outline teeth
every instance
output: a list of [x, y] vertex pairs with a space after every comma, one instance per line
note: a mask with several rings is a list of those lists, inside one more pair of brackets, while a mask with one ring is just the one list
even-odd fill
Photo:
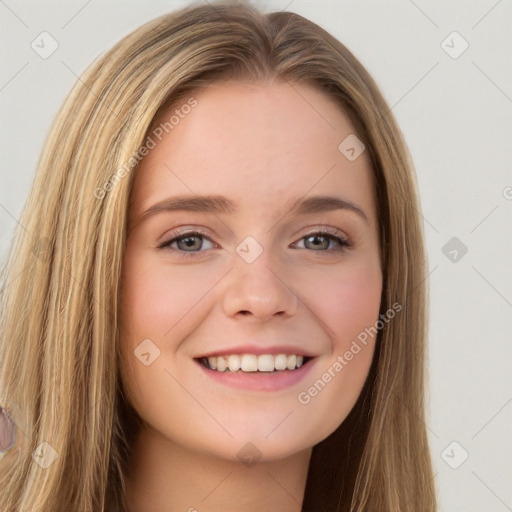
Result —
[[216, 370], [221, 372], [226, 370], [227, 369], [227, 365], [226, 360], [224, 357], [218, 357], [217, 360], [217, 366]]
[[273, 355], [269, 354], [260, 355], [248, 354], [239, 355], [235, 354], [227, 356], [215, 356], [203, 358], [203, 362], [207, 363], [210, 369], [223, 372], [225, 371], [236, 372], [240, 370], [244, 372], [269, 372], [287, 370], [293, 370], [302, 366], [304, 362], [304, 357], [300, 355], [290, 354], [292, 355], [282, 354]]
[[233, 372], [238, 371], [241, 367], [241, 359], [239, 355], [230, 355], [228, 358], [228, 363], [229, 371]]
[[241, 359], [241, 370], [245, 371], [246, 372], [254, 372], [258, 370], [257, 356], [246, 354], [244, 354]]
[[287, 367], [287, 356], [284, 354], [279, 354], [275, 356], [274, 365], [275, 369], [278, 370], [285, 370]]
[[274, 358], [272, 355], [268, 354], [269, 355], [262, 355], [258, 356], [257, 360], [258, 362], [258, 371], [262, 371], [269, 372], [274, 371]]

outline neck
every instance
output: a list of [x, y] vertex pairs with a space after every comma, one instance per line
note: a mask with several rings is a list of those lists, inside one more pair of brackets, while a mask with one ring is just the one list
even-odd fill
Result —
[[154, 430], [143, 428], [139, 434], [130, 462], [130, 473], [127, 479], [127, 494], [128, 512], [262, 512], [260, 510], [286, 512], [300, 512], [302, 504], [312, 449], [305, 450], [282, 460], [272, 461], [258, 461], [253, 465], [222, 459], [206, 454], [189, 450], [170, 441]]

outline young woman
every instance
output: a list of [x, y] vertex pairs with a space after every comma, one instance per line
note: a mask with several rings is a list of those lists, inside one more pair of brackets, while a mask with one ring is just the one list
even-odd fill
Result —
[[340, 42], [304, 17], [288, 12], [263, 14], [246, 3], [221, 2], [193, 7], [152, 20], [122, 40], [87, 71], [70, 93], [50, 132], [4, 277], [1, 326], [0, 419], [1, 424], [0, 509], [5, 512], [88, 511], [162, 512], [167, 511], [309, 511], [430, 512], [436, 510], [432, 471], [424, 417], [424, 357], [426, 330], [425, 256], [412, 163], [394, 117], [368, 72]]

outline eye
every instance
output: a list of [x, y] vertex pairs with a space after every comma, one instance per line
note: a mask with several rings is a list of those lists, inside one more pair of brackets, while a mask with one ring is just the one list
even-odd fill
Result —
[[[348, 240], [340, 235], [336, 232], [331, 232], [326, 230], [310, 233], [300, 239], [305, 241], [304, 245], [305, 247], [315, 251], [326, 252], [338, 252], [343, 251], [352, 246], [351, 245]], [[331, 242], [336, 247], [332, 248]]]
[[[174, 236], [168, 240], [161, 243], [157, 249], [163, 249], [168, 248], [177, 251], [182, 257], [192, 257], [196, 255], [204, 248], [203, 240], [211, 241], [204, 232], [198, 231], [183, 232], [173, 233]], [[317, 251], [330, 253], [343, 251], [352, 246], [350, 242], [335, 231], [324, 230], [310, 233], [299, 240], [305, 240], [305, 248]], [[297, 243], [293, 245], [297, 248]]]
[[[189, 231], [191, 232], [177, 233], [173, 233], [179, 235], [161, 243], [158, 247], [158, 249], [170, 248], [174, 249], [172, 246], [177, 243], [177, 251], [184, 253], [182, 256], [193, 256], [199, 249], [203, 248], [203, 239], [210, 240], [205, 233], [198, 231]], [[185, 254], [190, 253], [192, 254]]]

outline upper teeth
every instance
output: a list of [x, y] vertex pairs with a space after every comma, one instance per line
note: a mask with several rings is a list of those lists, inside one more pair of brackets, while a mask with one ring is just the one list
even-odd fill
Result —
[[227, 370], [234, 372], [241, 370], [245, 372], [254, 372], [258, 371], [265, 372], [271, 372], [275, 370], [293, 370], [302, 366], [303, 362], [303, 356], [292, 354], [293, 355], [279, 354], [275, 355], [269, 354], [260, 355], [248, 354], [239, 355], [233, 354], [228, 356], [215, 356], [207, 358], [208, 364], [211, 369], [223, 372]]

